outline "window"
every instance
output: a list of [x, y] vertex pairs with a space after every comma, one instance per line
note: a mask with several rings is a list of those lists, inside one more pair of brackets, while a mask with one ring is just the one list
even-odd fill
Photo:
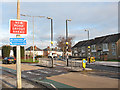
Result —
[[82, 52], [85, 52], [85, 47], [80, 48], [82, 49]]
[[116, 47], [115, 43], [112, 43], [112, 55], [116, 55]]
[[96, 46], [94, 45], [92, 45], [91, 48], [91, 50], [96, 50]]
[[80, 58], [82, 55], [80, 52], [79, 54]]
[[100, 43], [98, 46], [98, 50], [101, 50], [102, 49], [102, 45]]
[[104, 44], [103, 45], [103, 51], [108, 51], [108, 44], [106, 43]]
[[92, 45], [91, 48], [91, 52], [96, 52], [96, 45]]

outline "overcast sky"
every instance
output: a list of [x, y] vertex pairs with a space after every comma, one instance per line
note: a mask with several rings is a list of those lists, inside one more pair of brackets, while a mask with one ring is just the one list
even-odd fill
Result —
[[[87, 32], [83, 31], [87, 28], [90, 32], [90, 39], [97, 37], [111, 34], [118, 33], [118, 2], [21, 2], [20, 5], [20, 13], [22, 14], [34, 16], [42, 16], [51, 17], [53, 18], [54, 34], [54, 42], [55, 42], [57, 37], [60, 36], [65, 36], [65, 23], [66, 19], [72, 19], [72, 21], [70, 22], [68, 22], [68, 28], [69, 36], [74, 36], [74, 44], [82, 40], [87, 40]], [[2, 4], [0, 8], [2, 11], [2, 16], [0, 16], [0, 19], [2, 19], [2, 26], [0, 29], [0, 45], [7, 44], [9, 44], [9, 38], [15, 37], [15, 35], [11, 34], [9, 34], [9, 19], [16, 19], [17, 17], [17, 3], [15, 2], [2, 2]], [[44, 48], [50, 45], [50, 20], [49, 20], [45, 18], [35, 18], [35, 23], [34, 21], [35, 27], [34, 25], [35, 35], [35, 45], [36, 45], [40, 48]], [[22, 35], [22, 37], [25, 37], [27, 41], [27, 43], [26, 47], [32, 45], [33, 39], [32, 41], [33, 29], [32, 18], [28, 17], [25, 17], [21, 16], [20, 19], [27, 20], [28, 20], [28, 34], [26, 35]], [[21, 1], [23, 0], [19, 0]]]

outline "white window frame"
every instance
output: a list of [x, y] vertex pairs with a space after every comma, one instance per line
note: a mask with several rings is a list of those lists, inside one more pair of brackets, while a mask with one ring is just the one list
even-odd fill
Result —
[[103, 46], [103, 51], [109, 51], [108, 47], [108, 43], [104, 43]]
[[82, 53], [86, 52], [85, 51], [85, 47], [82, 47], [81, 50]]
[[[114, 43], [112, 43], [112, 48], [111, 46], [112, 51], [112, 55], [115, 56], [116, 54], [116, 44]], [[114, 48], [113, 46], [114, 44]]]
[[96, 45], [91, 45], [91, 52], [96, 52]]

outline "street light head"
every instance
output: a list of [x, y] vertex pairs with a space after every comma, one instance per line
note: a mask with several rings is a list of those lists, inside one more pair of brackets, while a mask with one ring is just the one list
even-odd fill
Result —
[[21, 14], [19, 15], [24, 16], [25, 16], [27, 15]]
[[51, 17], [47, 17], [47, 19], [53, 19]]
[[87, 31], [89, 30], [84, 30]]
[[71, 19], [67, 19], [67, 21], [73, 21]]
[[30, 17], [32, 16], [21, 14], [19, 15], [23, 16], [27, 16]]
[[39, 16], [37, 17], [43, 18], [46, 16]]

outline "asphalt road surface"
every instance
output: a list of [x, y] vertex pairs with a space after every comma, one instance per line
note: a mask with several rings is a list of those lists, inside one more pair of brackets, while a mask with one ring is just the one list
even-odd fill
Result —
[[[42, 80], [46, 78], [46, 77], [50, 77], [51, 76], [63, 74], [68, 73], [68, 71], [64, 69], [58, 68], [44, 68], [46, 69], [42, 69], [32, 70], [22, 71], [22, 75], [23, 74], [25, 78], [36, 80], [39, 80], [37, 79]], [[39, 67], [38, 64], [37, 66]], [[35, 65], [35, 64], [34, 63], [34, 65]]]
[[[11, 81], [11, 83], [9, 83], [6, 80], [2, 79], [2, 87], [4, 89], [4, 88], [10, 88], [12, 86], [12, 88], [16, 88], [14, 85], [12, 85], [14, 82], [16, 82], [16, 75], [10, 73], [3, 70], [2, 70], [2, 76], [7, 76], [8, 78], [7, 80], [9, 80], [9, 78], [13, 78], [13, 81]], [[26, 79], [22, 79], [23, 82], [22, 82], [23, 88], [28, 88], [30, 86], [30, 87], [34, 87], [34, 88], [40, 88], [41, 90], [43, 87], [45, 90], [51, 90], [43, 86], [43, 85], [34, 82], [32, 82]], [[7, 85], [10, 85], [10, 87], [7, 87]], [[25, 85], [27, 85], [26, 87]], [[7, 85], [4, 84], [7, 84]], [[10, 79], [11, 80], [11, 79]], [[23, 80], [24, 80], [24, 81]], [[3, 83], [4, 82], [4, 83]], [[28, 83], [28, 84], [27, 83]], [[32, 85], [32, 86], [31, 86]]]
[[[79, 72], [77, 73], [87, 74], [101, 76], [105, 76], [106, 77], [120, 79], [120, 75], [118, 71], [119, 68], [115, 67], [110, 67], [101, 65], [89, 64], [88, 63], [87, 68], [91, 68], [94, 70], [87, 72]], [[57, 75], [61, 74], [68, 73], [68, 71], [64, 69], [60, 69], [64, 67], [61, 63], [61, 67], [59, 63], [58, 64], [59, 66], [56, 66], [59, 68], [49, 68], [37, 70], [25, 71], [21, 73], [25, 73], [23, 74], [27, 75], [31, 78], [35, 78], [34, 79], [38, 77], [40, 78], [38, 79], [42, 79], [41, 80], [45, 78], [46, 77]], [[30, 65], [37, 66], [39, 67], [41, 65], [36, 64], [32, 64]]]

